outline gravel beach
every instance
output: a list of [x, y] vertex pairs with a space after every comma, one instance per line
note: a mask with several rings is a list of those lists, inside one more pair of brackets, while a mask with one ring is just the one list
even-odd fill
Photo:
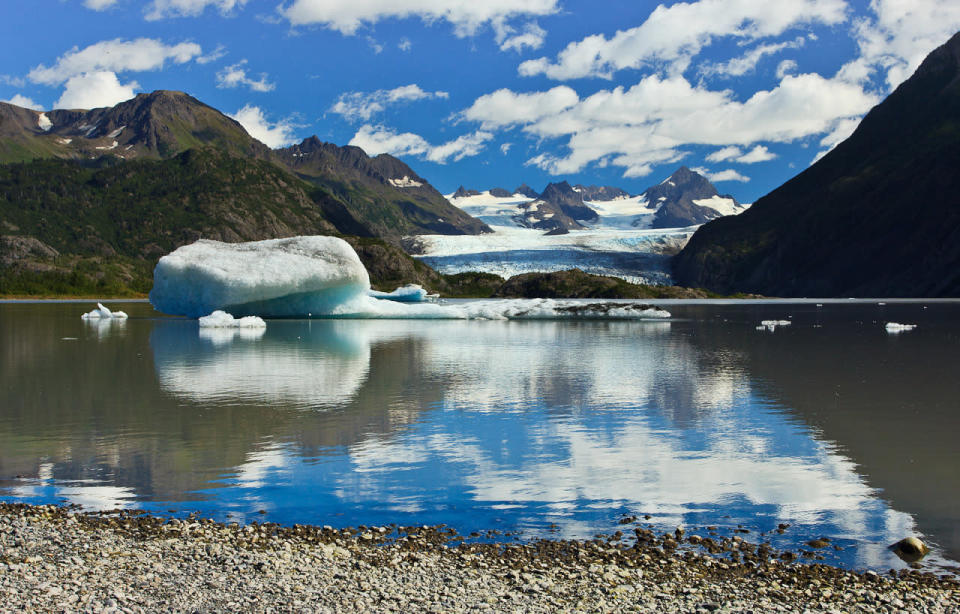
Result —
[[941, 612], [960, 612], [960, 582], [913, 570], [892, 574], [856, 573], [820, 564], [798, 563], [789, 555], [734, 538], [713, 539], [680, 533], [657, 535], [644, 528], [624, 525], [625, 534], [589, 541], [542, 541], [520, 544], [467, 541], [442, 527], [363, 527], [341, 530], [324, 527], [223, 524], [200, 518], [168, 519], [134, 513], [90, 514], [62, 507], [0, 504], [0, 612], [209, 612], [213, 611], [370, 612]]

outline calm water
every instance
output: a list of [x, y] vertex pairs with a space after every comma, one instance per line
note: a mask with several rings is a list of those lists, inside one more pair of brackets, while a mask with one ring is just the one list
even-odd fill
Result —
[[[845, 550], [828, 552], [828, 561], [856, 568], [903, 566], [884, 546], [909, 534], [919, 534], [937, 546], [925, 565], [932, 568], [960, 559], [960, 376], [960, 303], [765, 303], [668, 305], [675, 318], [662, 322], [305, 321], [272, 321], [263, 335], [199, 331], [195, 321], [161, 317], [145, 303], [120, 304], [132, 317], [126, 322], [86, 323], [79, 317], [90, 305], [72, 303], [0, 303], [0, 499], [36, 502], [74, 502], [92, 509], [137, 508], [162, 513], [198, 512], [221, 519], [337, 525], [447, 523], [464, 533], [482, 529], [520, 531], [522, 536], [586, 537], [614, 531], [622, 514], [650, 514], [657, 529], [682, 525], [702, 534], [704, 525], [719, 525], [722, 534], [742, 525], [755, 533], [792, 523], [785, 535], [768, 538], [780, 547], [796, 547], [812, 537], [829, 536]], [[917, 330], [892, 336], [882, 329], [886, 321], [917, 323]], [[755, 328], [762, 319], [792, 319], [793, 325], [770, 332]]]

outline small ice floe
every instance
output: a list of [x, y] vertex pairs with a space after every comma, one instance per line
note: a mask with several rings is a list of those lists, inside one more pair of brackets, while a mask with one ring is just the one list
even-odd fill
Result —
[[787, 320], [763, 320], [760, 325], [755, 328], [758, 330], [766, 330], [772, 332], [776, 330], [776, 328], [791, 325], [791, 321]]
[[374, 298], [389, 300], [400, 302], [412, 302], [410, 303], [424, 302], [428, 296], [427, 291], [417, 284], [410, 284], [397, 288], [389, 293], [373, 290], [368, 290], [368, 295]]
[[898, 333], [908, 331], [915, 329], [918, 326], [914, 324], [905, 324], [893, 322], [888, 322], [885, 326], [885, 330], [889, 333]]
[[82, 319], [87, 320], [110, 319], [127, 319], [128, 315], [122, 311], [112, 311], [100, 303], [98, 301], [97, 305], [97, 309], [82, 315]]
[[200, 328], [222, 328], [255, 329], [262, 329], [266, 328], [266, 324], [264, 320], [257, 316], [248, 316], [235, 319], [232, 315], [221, 310], [216, 310], [210, 314], [199, 318], [198, 320]]

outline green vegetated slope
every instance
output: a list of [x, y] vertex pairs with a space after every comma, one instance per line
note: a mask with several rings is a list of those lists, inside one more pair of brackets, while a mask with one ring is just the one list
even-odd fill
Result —
[[960, 33], [928, 56], [915, 74], [865, 117], [853, 135], [801, 174], [759, 200], [746, 213], [713, 221], [701, 227], [673, 262], [676, 283], [727, 293], [739, 291], [781, 296], [960, 296], [960, 65]]

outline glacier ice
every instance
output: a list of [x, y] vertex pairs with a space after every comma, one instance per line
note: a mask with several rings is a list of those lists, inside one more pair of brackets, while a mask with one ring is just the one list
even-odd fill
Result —
[[244, 243], [226, 243], [204, 239], [181, 247], [159, 260], [154, 272], [154, 286], [150, 293], [150, 303], [164, 313], [199, 317], [221, 309], [236, 316], [288, 317], [309, 314], [330, 314], [346, 302], [366, 293], [369, 288], [368, 274], [353, 248], [342, 239], [322, 236], [305, 236]]
[[368, 290], [368, 295], [374, 298], [390, 300], [401, 302], [409, 302], [416, 303], [425, 301], [428, 295], [427, 291], [417, 284], [409, 284], [399, 287], [390, 292], [382, 292], [374, 290]]
[[[219, 310], [238, 316], [427, 319], [581, 319], [588, 318], [623, 319], [668, 318], [669, 312], [645, 304], [624, 302], [542, 299], [501, 299], [457, 302], [453, 304], [403, 302], [370, 296], [369, 275], [352, 247], [337, 237], [307, 236], [234, 244], [203, 240], [179, 248], [159, 261], [154, 272], [154, 287], [150, 294], [150, 302], [158, 311], [198, 318]], [[414, 291], [401, 288], [389, 294], [414, 295]]]
[[129, 317], [124, 311], [112, 311], [100, 303], [98, 301], [96, 309], [82, 315], [81, 318], [85, 320], [110, 319], [125, 319]]
[[888, 322], [885, 326], [885, 330], [889, 333], [896, 333], [909, 331], [915, 329], [917, 325], [915, 324], [905, 324], [893, 322]]
[[218, 310], [206, 316], [200, 317], [198, 321], [200, 328], [265, 328], [266, 324], [263, 319], [257, 316], [247, 316], [240, 318], [234, 318], [231, 314]]

